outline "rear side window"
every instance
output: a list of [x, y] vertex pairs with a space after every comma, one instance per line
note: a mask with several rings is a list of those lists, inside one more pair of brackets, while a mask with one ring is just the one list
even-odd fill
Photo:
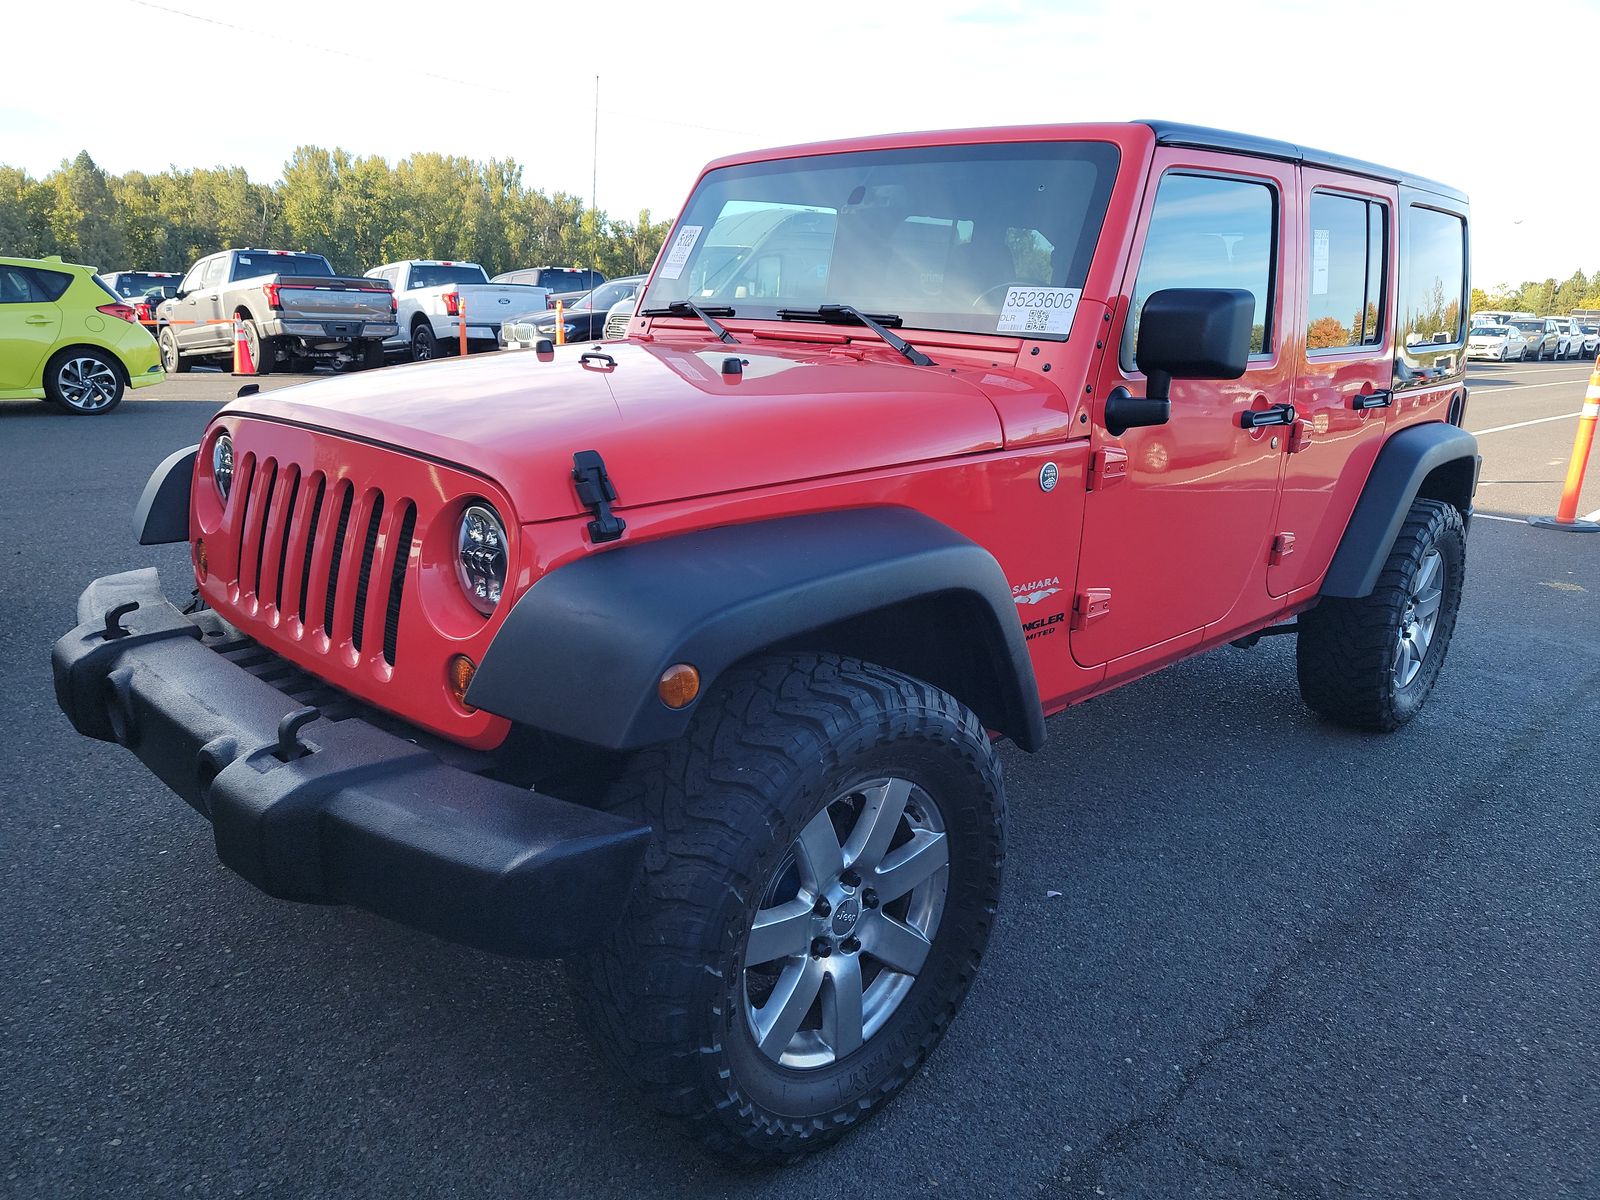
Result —
[[1387, 240], [1387, 209], [1382, 204], [1362, 198], [1315, 191], [1310, 201], [1311, 255], [1306, 337], [1308, 351], [1381, 345], [1383, 339], [1384, 274]]
[[1413, 204], [1409, 212], [1409, 224], [1401, 275], [1400, 305], [1401, 325], [1406, 346], [1454, 344], [1462, 340], [1465, 251], [1465, 224], [1459, 216]]
[[1256, 299], [1250, 353], [1261, 354], [1271, 343], [1275, 258], [1276, 194], [1264, 183], [1229, 178], [1173, 173], [1161, 179], [1133, 292], [1131, 314], [1124, 331], [1120, 362], [1125, 370], [1133, 369], [1138, 324], [1145, 301], [1155, 292], [1170, 288], [1230, 288], [1250, 291]]
[[38, 292], [44, 300], [53, 302], [59, 299], [70, 285], [72, 278], [70, 274], [32, 267], [27, 273], [33, 277]]

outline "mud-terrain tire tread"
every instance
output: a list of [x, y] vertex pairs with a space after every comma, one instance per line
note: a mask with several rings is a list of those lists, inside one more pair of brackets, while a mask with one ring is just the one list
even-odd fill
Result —
[[[886, 1103], [915, 1073], [946, 1031], [975, 975], [996, 911], [1004, 852], [1004, 796], [1000, 762], [974, 713], [938, 688], [885, 668], [834, 654], [789, 653], [761, 656], [728, 672], [702, 703], [685, 737], [635, 754], [608, 793], [604, 807], [650, 823], [655, 832], [627, 915], [609, 942], [588, 956], [567, 962], [581, 1021], [608, 1064], [633, 1083], [649, 1107], [687, 1122], [691, 1134], [716, 1153], [750, 1165], [788, 1161], [838, 1138]], [[695, 991], [707, 975], [725, 977], [716, 965], [724, 931], [712, 926], [731, 889], [738, 911], [767, 881], [738, 869], [757, 861], [739, 852], [753, 844], [786, 847], [797, 831], [773, 796], [820, 761], [841, 762], [866, 734], [876, 746], [902, 738], [934, 738], [951, 748], [990, 808], [968, 825], [986, 831], [971, 950], [940, 994], [938, 1016], [888, 1078], [878, 1079], [868, 1093], [819, 1117], [800, 1121], [760, 1111], [736, 1086], [719, 1033], [697, 1029]], [[727, 1027], [720, 1002], [707, 1026]], [[957, 895], [953, 884], [943, 921], [951, 922]], [[945, 812], [953, 834], [962, 815]]]
[[[1460, 512], [1450, 503], [1421, 499], [1414, 501], [1371, 595], [1358, 598], [1326, 597], [1298, 618], [1297, 675], [1302, 699], [1314, 711], [1332, 722], [1359, 730], [1393, 732], [1419, 712], [1443, 664], [1453, 633], [1465, 571], [1465, 529]], [[1413, 580], [1430, 548], [1441, 548], [1447, 585], [1444, 602], [1421, 673], [1402, 693], [1393, 686], [1393, 663], [1399, 619]]]

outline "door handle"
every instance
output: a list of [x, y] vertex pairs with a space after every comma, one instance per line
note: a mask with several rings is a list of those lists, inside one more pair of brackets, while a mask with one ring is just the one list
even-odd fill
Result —
[[50, 317], [34, 315], [25, 318], [25, 323], [31, 325], [48, 325], [52, 323]]
[[1259, 410], [1246, 410], [1240, 414], [1240, 426], [1245, 429], [1252, 429], [1269, 426], [1292, 425], [1297, 419], [1297, 413], [1293, 404], [1278, 404]]
[[1391, 390], [1381, 389], [1365, 393], [1359, 393], [1352, 398], [1351, 405], [1353, 410], [1362, 411], [1391, 406], [1393, 399], [1393, 394]]

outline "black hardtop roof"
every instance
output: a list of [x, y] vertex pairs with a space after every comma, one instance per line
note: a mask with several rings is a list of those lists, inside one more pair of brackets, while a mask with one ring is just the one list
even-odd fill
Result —
[[1402, 184], [1462, 202], [1468, 201], [1466, 194], [1453, 187], [1415, 175], [1369, 162], [1272, 139], [1205, 127], [1167, 121], [1147, 120], [1140, 122], [1153, 130], [1158, 144], [1208, 149], [1259, 156], [1337, 170], [1372, 178]]

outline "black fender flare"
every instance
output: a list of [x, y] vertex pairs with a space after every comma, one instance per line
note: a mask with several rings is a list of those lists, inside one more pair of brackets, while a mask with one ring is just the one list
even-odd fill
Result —
[[[700, 671], [702, 699], [724, 670], [754, 653], [781, 645], [830, 650], [824, 633], [856, 618], [927, 601], [918, 618], [948, 646], [951, 669], [963, 653], [989, 675], [974, 688], [959, 689], [936, 677], [926, 681], [953, 691], [991, 728], [1033, 751], [1044, 739], [1043, 716], [1027, 644], [1004, 571], [989, 552], [940, 522], [907, 508], [865, 508], [771, 519], [619, 545], [564, 565], [539, 579], [518, 599], [484, 655], [466, 695], [468, 703], [526, 726], [608, 749], [626, 750], [673, 739], [684, 732], [700, 699], [677, 711], [658, 698], [658, 681], [668, 666], [685, 661]], [[960, 613], [958, 623], [929, 618], [933, 613]]]
[[189, 508], [192, 482], [199, 446], [195, 445], [174, 452], [165, 458], [150, 476], [135, 506], [133, 524], [137, 542], [141, 545], [155, 545], [189, 541]]
[[[1371, 594], [1411, 506], [1420, 495], [1453, 503], [1469, 520], [1481, 459], [1475, 437], [1454, 425], [1432, 422], [1403, 428], [1389, 437], [1380, 451], [1330, 565], [1320, 594], [1327, 596], [1359, 598]], [[1457, 469], [1447, 473], [1444, 482], [1424, 493], [1424, 484], [1439, 468], [1457, 464]]]

